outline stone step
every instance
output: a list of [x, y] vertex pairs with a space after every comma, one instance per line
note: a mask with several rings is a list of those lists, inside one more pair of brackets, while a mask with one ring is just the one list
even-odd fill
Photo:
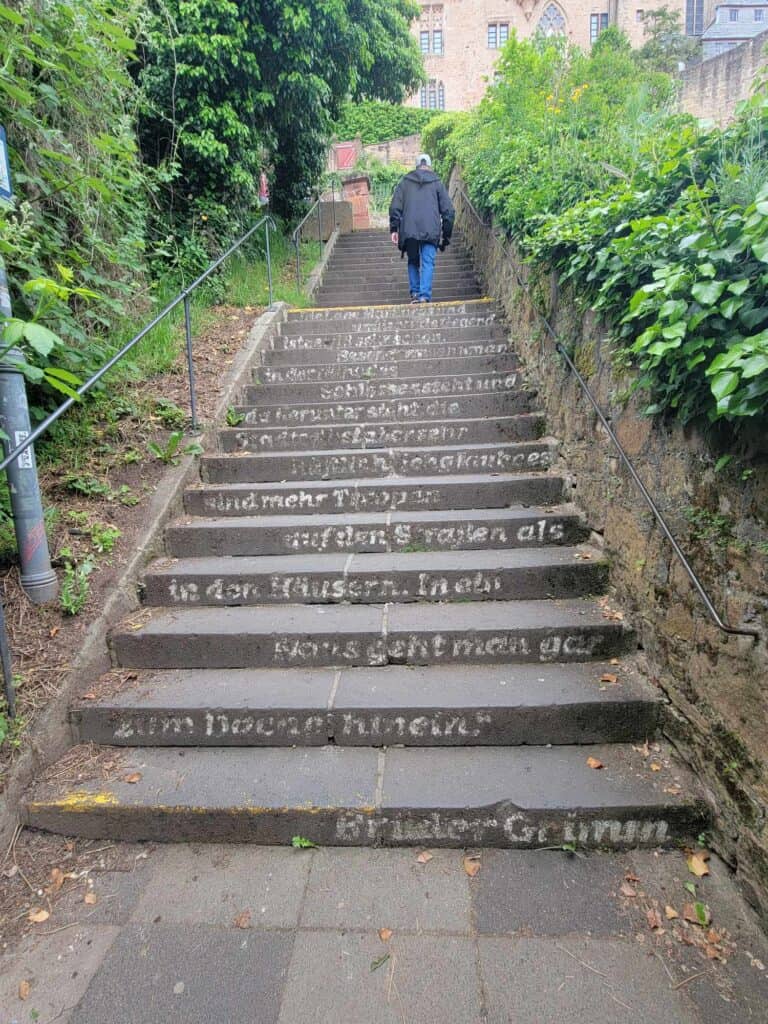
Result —
[[255, 384], [244, 387], [243, 400], [245, 405], [301, 404], [311, 402], [330, 402], [463, 395], [494, 394], [514, 391], [524, 386], [523, 374], [517, 370], [505, 372], [491, 370], [475, 374], [463, 373], [451, 375], [412, 377], [405, 378], [395, 377], [378, 380], [366, 378], [352, 381], [294, 383], [286, 384]]
[[[407, 278], [407, 261], [378, 261], [368, 264], [359, 262], [352, 257], [345, 261], [331, 262], [322, 276], [322, 284], [368, 284], [383, 280], [400, 282]], [[446, 280], [461, 276], [473, 280], [477, 280], [471, 261], [463, 259], [440, 261], [435, 272], [435, 279]]]
[[201, 460], [201, 478], [206, 483], [229, 483], [282, 482], [313, 479], [324, 481], [394, 477], [435, 476], [489, 473], [539, 472], [548, 470], [555, 456], [555, 447], [551, 441], [522, 442], [367, 450], [347, 450], [249, 454], [242, 451], [229, 454], [204, 456]]
[[435, 604], [333, 605], [259, 605], [250, 607], [146, 609], [112, 632], [111, 644], [116, 664], [126, 668], [222, 668], [423, 665], [461, 662], [468, 664], [503, 664], [603, 660], [626, 653], [633, 644], [632, 633], [589, 599], [496, 601]]
[[[658, 694], [639, 676], [630, 659], [621, 664], [597, 663], [503, 666], [446, 666], [331, 669], [196, 670], [137, 673], [116, 693], [112, 675], [104, 680], [108, 696], [78, 703], [69, 713], [79, 742], [133, 746], [319, 746], [332, 743], [342, 746], [454, 746], [618, 743], [641, 742], [656, 735], [660, 709]], [[620, 680], [612, 685], [601, 682], [603, 675]]]
[[[366, 247], [355, 249], [351, 248], [335, 250], [328, 264], [328, 268], [339, 268], [348, 269], [353, 274], [378, 267], [400, 267], [404, 272], [407, 265], [407, 258], [403, 256], [394, 248], [377, 250]], [[473, 267], [467, 250], [459, 248], [455, 250], [450, 245], [444, 253], [438, 253], [436, 264], [436, 269], [455, 264], [459, 264]]]
[[468, 475], [459, 477], [423, 477], [404, 480], [393, 478], [374, 480], [300, 481], [281, 483], [200, 484], [186, 489], [183, 506], [188, 514], [205, 516], [292, 515], [338, 514], [356, 512], [455, 510], [479, 508], [504, 508], [514, 505], [541, 505], [549, 507], [562, 501], [564, 486], [562, 478], [550, 474]]
[[[261, 365], [276, 366], [333, 365], [365, 362], [370, 365], [384, 365], [393, 361], [406, 362], [410, 361], [471, 358], [513, 354], [508, 340], [499, 335], [490, 339], [481, 335], [468, 333], [465, 337], [443, 340], [441, 336], [419, 339], [415, 331], [413, 337], [399, 338], [396, 334], [388, 345], [381, 345], [378, 338], [369, 336], [365, 339], [337, 340], [330, 335], [317, 338], [302, 339], [299, 345], [263, 350], [261, 354]], [[284, 339], [292, 343], [298, 339]]]
[[284, 366], [263, 365], [253, 368], [253, 379], [258, 385], [294, 385], [315, 382], [334, 382], [368, 380], [427, 378], [466, 374], [479, 374], [491, 372], [507, 373], [519, 370], [520, 364], [518, 357], [511, 352], [477, 356], [438, 358], [395, 359], [388, 362], [356, 363], [350, 365], [340, 360]]
[[423, 323], [440, 317], [460, 320], [469, 316], [497, 317], [499, 308], [493, 299], [482, 297], [477, 299], [436, 303], [428, 307], [405, 304], [397, 310], [390, 307], [340, 308], [331, 310], [323, 308], [297, 308], [288, 311], [285, 326], [297, 321], [309, 323], [336, 321], [343, 323], [350, 321], [361, 321], [375, 323], [383, 321], [412, 320]]
[[[551, 848], [566, 844], [579, 849], [629, 849], [691, 842], [708, 824], [709, 816], [692, 778], [678, 768], [668, 768], [669, 750], [661, 752], [662, 771], [655, 772], [630, 744], [593, 746], [372, 749], [336, 746], [305, 748], [231, 748], [224, 757], [218, 749], [104, 748], [115, 768], [73, 786], [62, 780], [37, 783], [24, 806], [23, 823], [30, 827], [90, 838], [120, 838], [124, 841], [226, 841], [289, 846], [297, 834], [323, 846], [389, 846]], [[606, 765], [600, 772], [587, 767], [588, 755]], [[664, 793], [680, 778], [680, 797]]]
[[[345, 343], [355, 336], [367, 335], [369, 341], [376, 338], [384, 345], [387, 339], [410, 332], [418, 340], [436, 340], [451, 341], [466, 336], [480, 337], [486, 339], [507, 335], [503, 324], [494, 314], [484, 311], [477, 313], [469, 313], [464, 316], [444, 315], [437, 313], [431, 317], [424, 316], [420, 321], [415, 317], [369, 320], [351, 320], [337, 319], [304, 321], [298, 320], [283, 321], [279, 326], [279, 338], [304, 338], [332, 336]], [[404, 307], [408, 309], [424, 308], [423, 304]], [[380, 312], [394, 307], [378, 306], [376, 310]], [[407, 343], [414, 338], [404, 338], [402, 343]], [[452, 332], [444, 338], [439, 337], [446, 332]]]
[[213, 557], [159, 560], [148, 567], [144, 577], [144, 600], [147, 605], [184, 608], [213, 607], [250, 607], [269, 604], [358, 604], [469, 601], [507, 601], [573, 598], [602, 593], [607, 581], [607, 563], [595, 549], [551, 546], [543, 548], [433, 552], [304, 555], [299, 561], [295, 555], [244, 557]]
[[[366, 307], [373, 303], [384, 305], [390, 304], [394, 307], [410, 301], [407, 282], [397, 286], [365, 289], [354, 287], [335, 289], [318, 288], [315, 298], [317, 305], [331, 307], [343, 305]], [[477, 285], [473, 283], [450, 285], [433, 285], [432, 300], [471, 298], [482, 294]]]
[[507, 417], [454, 420], [443, 423], [432, 421], [408, 423], [351, 424], [290, 428], [259, 428], [239, 427], [220, 430], [218, 436], [220, 450], [261, 453], [276, 451], [309, 451], [343, 449], [379, 449], [400, 446], [412, 447], [445, 444], [471, 444], [500, 441], [521, 441], [537, 439], [543, 435], [545, 422], [541, 413], [525, 413]]
[[554, 544], [575, 545], [588, 539], [589, 531], [577, 510], [568, 505], [546, 508], [472, 509], [464, 511], [371, 513], [348, 513], [343, 515], [279, 516], [210, 518], [194, 517], [171, 524], [166, 530], [166, 547], [170, 557], [247, 556], [339, 552], [402, 552], [517, 548]]
[[348, 423], [405, 422], [507, 416], [533, 411], [536, 391], [515, 390], [505, 393], [471, 395], [461, 394], [447, 396], [399, 399], [381, 399], [307, 403], [294, 405], [282, 404], [235, 407], [235, 415], [244, 417], [242, 422], [248, 426], [263, 426], [267, 427], [321, 425]]

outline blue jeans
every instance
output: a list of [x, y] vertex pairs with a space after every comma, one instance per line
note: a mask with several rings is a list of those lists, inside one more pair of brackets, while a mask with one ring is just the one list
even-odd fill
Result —
[[428, 243], [419, 243], [419, 263], [412, 263], [409, 258], [408, 265], [408, 272], [411, 296], [417, 297], [425, 301], [431, 301], [432, 295], [432, 285], [437, 249], [435, 245]]

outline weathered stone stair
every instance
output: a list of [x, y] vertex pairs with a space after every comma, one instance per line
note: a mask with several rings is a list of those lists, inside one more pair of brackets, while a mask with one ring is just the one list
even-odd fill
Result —
[[[659, 700], [635, 669], [633, 634], [604, 596], [609, 568], [578, 511], [566, 502], [564, 478], [553, 469], [557, 451], [491, 302], [480, 300], [434, 305], [291, 312], [243, 394], [242, 424], [220, 431], [220, 452], [203, 457], [200, 483], [185, 494], [185, 515], [166, 529], [167, 557], [150, 565], [143, 580], [145, 609], [114, 631], [111, 650], [119, 671], [71, 712], [78, 739], [105, 746], [106, 770], [73, 786], [42, 780], [26, 806], [29, 825], [83, 835], [159, 840], [218, 839], [285, 844], [298, 834], [319, 843], [624, 847], [669, 843], [697, 835], [707, 817], [694, 785], [663, 745], [649, 751], [659, 723]], [[392, 259], [384, 246], [363, 235], [372, 267]], [[340, 244], [329, 269], [344, 265], [360, 240]]]

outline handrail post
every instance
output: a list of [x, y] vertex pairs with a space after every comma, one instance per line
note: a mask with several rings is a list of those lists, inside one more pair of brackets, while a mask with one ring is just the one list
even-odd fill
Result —
[[300, 254], [300, 244], [301, 232], [298, 228], [294, 235], [294, 244], [296, 252], [296, 273], [297, 289], [301, 290], [301, 277]]
[[322, 250], [323, 241], [322, 224], [322, 198], [318, 197], [317, 203], [318, 215], [318, 239], [321, 250]]
[[192, 348], [192, 329], [190, 295], [186, 293], [183, 300], [184, 308], [187, 365], [188, 371], [190, 394], [191, 418], [191, 429], [194, 433], [198, 430], [195, 381]]
[[270, 222], [269, 219], [265, 221], [265, 242], [267, 267], [268, 285], [269, 305], [273, 305], [273, 286], [271, 260], [270, 247]]

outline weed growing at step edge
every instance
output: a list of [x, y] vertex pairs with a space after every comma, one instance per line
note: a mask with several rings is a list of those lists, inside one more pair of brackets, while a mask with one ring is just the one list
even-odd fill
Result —
[[71, 548], [62, 548], [60, 554], [63, 560], [63, 573], [59, 600], [63, 612], [68, 615], [75, 616], [82, 610], [88, 598], [90, 586], [89, 578], [96, 565], [95, 560], [89, 556], [77, 563]]
[[229, 406], [226, 413], [226, 422], [229, 427], [235, 427], [241, 424], [245, 419], [245, 415], [237, 412], [233, 406]]
[[186, 454], [197, 455], [202, 454], [203, 450], [202, 446], [196, 442], [191, 442], [181, 449], [181, 443], [184, 436], [182, 431], [174, 431], [167, 440], [164, 447], [153, 441], [147, 443], [148, 450], [153, 454], [155, 458], [167, 465], [176, 465], [180, 457]]

